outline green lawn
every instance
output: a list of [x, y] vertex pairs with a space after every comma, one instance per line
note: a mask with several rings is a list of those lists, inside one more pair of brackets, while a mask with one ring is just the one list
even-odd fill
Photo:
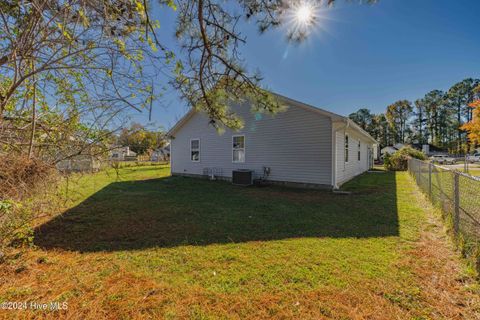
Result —
[[[417, 280], [415, 259], [410, 259], [426, 217], [422, 198], [407, 173], [366, 173], [343, 187], [352, 194], [346, 195], [334, 194], [327, 191], [292, 189], [278, 187], [244, 188], [225, 183], [170, 176], [167, 166], [122, 167], [119, 177], [112, 171], [70, 178], [68, 194], [74, 199], [62, 215], [48, 219], [35, 229], [35, 248], [10, 263], [10, 268], [4, 268], [4, 280], [0, 282], [0, 302], [30, 299], [40, 301], [68, 301], [68, 311], [42, 314], [49, 316], [131, 318], [156, 317], [176, 319], [258, 318], [337, 319], [365, 318], [378, 319], [427, 319], [436, 312]], [[26, 316], [33, 317], [39, 314], [28, 310]], [[24, 267], [21, 272], [15, 272], [20, 265]]]
[[480, 168], [472, 168], [471, 170], [470, 168], [468, 173], [471, 175], [476, 176], [480, 176]]

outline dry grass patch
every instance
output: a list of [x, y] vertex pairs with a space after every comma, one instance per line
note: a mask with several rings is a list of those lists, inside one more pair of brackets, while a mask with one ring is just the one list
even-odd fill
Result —
[[479, 285], [475, 278], [475, 272], [467, 266], [465, 261], [461, 261], [460, 254], [456, 252], [450, 237], [446, 233], [445, 228], [441, 220], [441, 213], [436, 211], [422, 194], [416, 194], [418, 201], [426, 204], [427, 219], [422, 227], [419, 240], [412, 250], [408, 251], [403, 262], [407, 266], [411, 266], [421, 289], [420, 293], [422, 298], [431, 308], [432, 317], [439, 319], [480, 319], [480, 306]]

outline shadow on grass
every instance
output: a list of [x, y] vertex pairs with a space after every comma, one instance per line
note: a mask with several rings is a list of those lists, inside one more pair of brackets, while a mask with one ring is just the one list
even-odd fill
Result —
[[355, 238], [397, 236], [399, 231], [396, 202], [395, 173], [367, 173], [348, 183], [344, 189], [353, 191], [352, 195], [337, 195], [327, 191], [292, 189], [279, 187], [251, 188], [237, 187], [225, 182], [214, 182], [191, 178], [173, 177], [140, 181], [114, 182], [102, 189], [77, 206], [52, 219], [35, 230], [35, 244], [44, 249], [60, 249], [84, 252], [130, 250], [154, 247], [172, 247], [180, 245], [200, 245], [307, 237]]

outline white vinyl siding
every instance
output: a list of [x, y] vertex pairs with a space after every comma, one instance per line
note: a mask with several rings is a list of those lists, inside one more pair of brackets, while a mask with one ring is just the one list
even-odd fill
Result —
[[[350, 128], [345, 131], [340, 125], [335, 132], [336, 148], [336, 157], [335, 180], [337, 185], [339, 186], [347, 181], [369, 169], [369, 164], [367, 154], [368, 146], [372, 146], [372, 143], [368, 141], [359, 134]], [[349, 139], [349, 149], [345, 148], [345, 135], [348, 135]], [[348, 156], [350, 160], [349, 162], [345, 162], [346, 155], [345, 154], [346, 150], [348, 150]], [[356, 158], [360, 157], [360, 161], [354, 161], [356, 155]]]
[[[314, 111], [296, 106], [288, 106], [286, 111], [280, 112], [275, 115], [260, 113], [255, 114], [251, 112], [249, 105], [231, 107], [244, 121], [244, 127], [238, 131], [227, 129], [223, 133], [219, 133], [210, 125], [207, 117], [200, 113], [194, 114], [174, 135], [171, 142], [172, 148], [172, 173], [203, 175], [204, 168], [213, 168], [220, 169], [224, 177], [231, 178], [233, 169], [252, 169], [256, 178], [263, 176], [263, 166], [271, 169], [268, 179], [276, 181], [282, 181], [328, 185], [332, 185], [332, 129], [330, 117], [319, 114]], [[233, 162], [232, 136], [245, 136], [245, 162]], [[188, 145], [193, 138], [199, 138], [201, 142], [201, 163], [190, 161], [189, 155], [184, 153], [189, 151]]]

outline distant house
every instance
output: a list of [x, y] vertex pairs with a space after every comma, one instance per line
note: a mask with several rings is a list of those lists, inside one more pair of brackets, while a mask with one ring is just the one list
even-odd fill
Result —
[[448, 150], [447, 149], [438, 147], [431, 144], [425, 144], [413, 143], [415, 144], [411, 144], [411, 147], [418, 150], [423, 152], [426, 155], [443, 154], [448, 153]]
[[122, 161], [129, 160], [135, 160], [135, 159], [137, 155], [135, 152], [131, 151], [129, 147], [127, 146], [125, 147], [117, 147], [113, 148], [110, 152], [110, 160]]
[[395, 153], [402, 148], [407, 146], [418, 150], [423, 152], [426, 156], [427, 155], [438, 153], [443, 151], [443, 150], [429, 144], [418, 144], [420, 143], [407, 144], [397, 143], [392, 146], [387, 146], [381, 149], [381, 157], [384, 158], [385, 154], [393, 155]]
[[100, 159], [94, 156], [85, 154], [80, 154], [82, 155], [77, 155], [57, 162], [56, 167], [59, 171], [66, 172], [95, 172], [99, 170], [101, 166], [101, 162]]
[[211, 125], [207, 115], [192, 109], [169, 131], [171, 142], [171, 171], [173, 175], [199, 176], [212, 175], [228, 180], [232, 179], [232, 171], [237, 169], [252, 170], [254, 178], [262, 178], [272, 182], [295, 185], [335, 188], [356, 176], [368, 170], [373, 164], [373, 147], [378, 142], [352, 121], [346, 117], [278, 95], [274, 95], [287, 109], [275, 115], [261, 113], [252, 113], [250, 103], [231, 105], [230, 109], [243, 119], [244, 127], [236, 132], [228, 129], [220, 135]]
[[153, 151], [150, 157], [150, 160], [153, 161], [169, 161], [170, 159], [170, 144], [167, 144], [167, 145], [163, 147]]
[[380, 154], [380, 146], [381, 145], [377, 144], [373, 147], [373, 158], [375, 161], [379, 160]]
[[380, 150], [381, 158], [384, 158], [386, 154], [392, 155], [398, 151], [400, 149], [398, 149], [394, 146], [386, 146]]

